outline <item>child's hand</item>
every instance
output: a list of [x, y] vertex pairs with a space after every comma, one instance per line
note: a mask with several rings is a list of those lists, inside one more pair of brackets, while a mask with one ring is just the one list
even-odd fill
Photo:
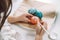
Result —
[[23, 13], [25, 14], [20, 15], [18, 18], [19, 21], [28, 22], [30, 22], [30, 19], [28, 18], [30, 18], [34, 15], [29, 14], [25, 13], [27, 14]]
[[[45, 32], [41, 26], [40, 27], [36, 27], [36, 38], [34, 39], [38, 40], [42, 40], [42, 38]], [[45, 27], [46, 31], [47, 29], [47, 23], [43, 22], [40, 23]]]

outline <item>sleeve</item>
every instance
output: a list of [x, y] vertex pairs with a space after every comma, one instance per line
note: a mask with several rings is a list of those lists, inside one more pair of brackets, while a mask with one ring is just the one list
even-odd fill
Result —
[[2, 39], [5, 40], [16, 40], [15, 35], [16, 37], [16, 31], [12, 29], [8, 26], [6, 27], [4, 26], [1, 31]]

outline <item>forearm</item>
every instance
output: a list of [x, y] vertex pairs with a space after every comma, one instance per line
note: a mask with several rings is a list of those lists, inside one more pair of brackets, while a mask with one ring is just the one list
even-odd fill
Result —
[[17, 21], [18, 21], [18, 17], [10, 16], [8, 17], [8, 21], [9, 23], [13, 23]]

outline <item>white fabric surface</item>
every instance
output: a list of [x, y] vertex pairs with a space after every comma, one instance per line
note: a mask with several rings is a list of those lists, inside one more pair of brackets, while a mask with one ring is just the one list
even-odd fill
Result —
[[[30, 31], [19, 26], [17, 26], [13, 24], [7, 24], [9, 25], [4, 25], [4, 26], [1, 31], [3, 39], [6, 40], [34, 40], [35, 38], [34, 37], [35, 35], [33, 34], [36, 34], [32, 32], [34, 31]], [[32, 33], [32, 34], [31, 35], [31, 33]]]

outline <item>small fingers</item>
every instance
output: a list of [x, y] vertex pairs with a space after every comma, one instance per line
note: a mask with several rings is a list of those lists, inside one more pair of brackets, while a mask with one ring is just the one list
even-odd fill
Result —
[[[37, 27], [37, 29], [36, 29], [37, 31], [36, 32], [37, 32], [37, 34], [39, 34], [39, 36], [43, 36], [45, 32], [45, 30], [40, 26], [40, 27]], [[42, 22], [42, 24], [47, 31], [47, 23], [44, 22]], [[40, 28], [40, 29], [39, 28]]]
[[41, 27], [36, 27], [36, 34], [39, 35], [40, 35], [40, 33], [42, 29]]
[[[43, 22], [43, 25], [46, 30], [47, 30], [47, 23]], [[45, 31], [42, 27], [42, 30], [40, 34], [41, 35], [42, 35], [46, 32]]]
[[43, 25], [47, 31], [47, 23], [45, 22], [44, 21]]
[[26, 18], [25, 19], [24, 21], [26, 22], [30, 22], [30, 19]]
[[27, 13], [26, 16], [34, 16], [31, 14]]
[[45, 32], [43, 29], [42, 29], [40, 33], [40, 36], [43, 36]]
[[47, 31], [47, 23], [42, 21], [41, 22], [41, 23], [45, 28]]

